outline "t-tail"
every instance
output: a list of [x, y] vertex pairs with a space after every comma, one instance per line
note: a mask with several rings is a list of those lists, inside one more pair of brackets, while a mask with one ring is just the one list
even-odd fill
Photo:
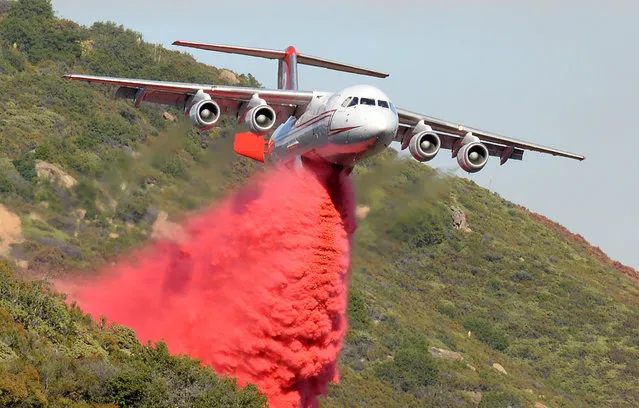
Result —
[[[387, 78], [388, 74], [350, 65], [298, 53], [294, 47], [290, 46], [283, 51], [234, 46], [201, 43], [182, 41], [175, 41], [173, 45], [226, 53], [245, 55], [278, 60], [278, 89], [289, 90], [298, 90], [298, 64], [308, 65], [357, 74], [381, 78]], [[267, 154], [268, 145], [263, 136], [249, 132], [235, 134], [234, 143], [234, 151], [238, 154], [264, 163]]]
[[278, 89], [294, 90], [298, 90], [298, 80], [297, 65], [300, 64], [326, 68], [328, 69], [381, 78], [387, 78], [388, 74], [324, 59], [303, 54], [298, 53], [294, 47], [290, 46], [283, 51], [243, 47], [201, 43], [182, 41], [175, 41], [173, 45], [188, 47], [199, 49], [235, 54], [247, 55], [269, 59], [275, 59], [279, 61], [278, 68]]

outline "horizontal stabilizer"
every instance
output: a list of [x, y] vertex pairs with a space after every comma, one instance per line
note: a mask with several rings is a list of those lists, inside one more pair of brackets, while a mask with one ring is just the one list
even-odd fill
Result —
[[291, 46], [287, 51], [283, 51], [243, 47], [192, 42], [182, 41], [175, 41], [173, 45], [188, 47], [212, 51], [252, 56], [270, 59], [285, 59], [290, 51], [294, 52], [297, 58], [297, 63], [307, 65], [326, 68], [333, 70], [358, 74], [381, 78], [387, 78], [389, 74], [328, 60], [298, 53]]

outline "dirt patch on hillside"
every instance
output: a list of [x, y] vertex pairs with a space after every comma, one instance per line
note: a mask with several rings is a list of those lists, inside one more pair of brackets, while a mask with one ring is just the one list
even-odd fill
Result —
[[10, 211], [0, 203], [0, 256], [8, 256], [11, 243], [20, 243], [24, 241], [22, 234], [22, 227], [20, 218], [15, 214]]

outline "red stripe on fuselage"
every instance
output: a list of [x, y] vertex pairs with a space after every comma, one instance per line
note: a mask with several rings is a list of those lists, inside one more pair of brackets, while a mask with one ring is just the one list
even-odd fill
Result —
[[347, 127], [335, 129], [331, 129], [329, 132], [329, 136], [334, 136], [340, 133], [341, 133], [361, 127], [359, 126], [353, 126], [351, 127]]
[[335, 113], [335, 110], [330, 110], [332, 111], [327, 111], [304, 122], [300, 124], [296, 124], [291, 130], [296, 131], [306, 127], [332, 115]]

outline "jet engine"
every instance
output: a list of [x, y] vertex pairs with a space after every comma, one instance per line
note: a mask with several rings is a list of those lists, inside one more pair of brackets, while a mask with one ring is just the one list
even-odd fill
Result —
[[273, 108], [267, 105], [260, 105], [252, 108], [246, 113], [245, 120], [251, 132], [258, 135], [264, 135], [272, 128], [276, 121], [276, 113]]
[[486, 164], [489, 156], [489, 152], [485, 145], [477, 141], [474, 141], [462, 146], [457, 153], [457, 160], [460, 167], [464, 170], [470, 173], [474, 173], [480, 171]]
[[189, 112], [189, 116], [194, 125], [201, 130], [212, 128], [219, 120], [221, 111], [219, 106], [214, 100], [201, 100], [192, 106]]
[[423, 162], [431, 160], [436, 156], [440, 149], [441, 142], [439, 137], [435, 132], [424, 131], [418, 133], [411, 137], [409, 144], [409, 151], [416, 160]]

